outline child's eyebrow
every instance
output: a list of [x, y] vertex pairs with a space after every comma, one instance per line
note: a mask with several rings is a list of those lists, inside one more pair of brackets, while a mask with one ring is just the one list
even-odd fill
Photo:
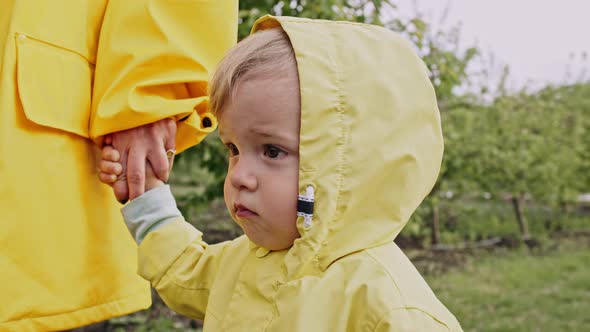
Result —
[[279, 140], [285, 142], [291, 142], [296, 140], [298, 138], [284, 131], [278, 130], [275, 128], [267, 128], [261, 127], [263, 128], [253, 128], [249, 131], [253, 134], [263, 139], [268, 139]]
[[251, 132], [260, 136], [267, 137], [276, 137], [277, 135], [270, 132], [266, 130], [259, 128], [254, 128], [250, 131], [253, 131]]

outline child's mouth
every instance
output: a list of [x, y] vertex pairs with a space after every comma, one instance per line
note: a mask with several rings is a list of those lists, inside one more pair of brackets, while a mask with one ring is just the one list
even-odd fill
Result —
[[248, 218], [253, 217], [258, 215], [258, 214], [250, 210], [242, 205], [238, 204], [236, 205], [234, 205], [235, 211], [235, 215], [240, 218]]

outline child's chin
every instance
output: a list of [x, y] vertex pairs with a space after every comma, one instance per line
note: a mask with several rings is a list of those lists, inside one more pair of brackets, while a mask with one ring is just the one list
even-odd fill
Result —
[[284, 243], [280, 243], [269, 241], [267, 241], [256, 239], [246, 233], [247, 237], [255, 244], [260, 247], [264, 248], [271, 251], [279, 251], [288, 249], [293, 246], [293, 242], [292, 240], [289, 244], [289, 241], [285, 241]]
[[261, 246], [269, 250], [273, 251], [277, 251], [284, 250], [288, 249], [292, 247], [293, 243], [289, 244], [282, 244], [284, 245], [279, 244], [271, 246]]

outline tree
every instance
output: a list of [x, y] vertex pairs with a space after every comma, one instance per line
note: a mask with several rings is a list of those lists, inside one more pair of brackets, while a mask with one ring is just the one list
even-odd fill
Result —
[[445, 165], [448, 171], [446, 181], [456, 190], [468, 189], [489, 192], [498, 196], [507, 195], [512, 205], [523, 239], [527, 240], [531, 237], [525, 213], [525, 200], [533, 200], [554, 206], [558, 206], [576, 199], [579, 193], [590, 188], [587, 173], [582, 170], [587, 167], [588, 141], [587, 137], [588, 123], [588, 112], [590, 108], [590, 84], [581, 84], [572, 86], [548, 87], [536, 93], [531, 94], [523, 92], [515, 95], [497, 98], [492, 105], [479, 107], [474, 110], [456, 110], [445, 116], [447, 123], [447, 157]]

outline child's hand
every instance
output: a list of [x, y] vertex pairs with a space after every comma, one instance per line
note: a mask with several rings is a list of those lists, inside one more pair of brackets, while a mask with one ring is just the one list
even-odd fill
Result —
[[101, 152], [101, 159], [99, 163], [99, 177], [100, 181], [104, 183], [112, 186], [117, 180], [119, 175], [121, 175], [123, 170], [122, 166], [119, 162], [120, 156], [119, 152], [110, 145], [104, 145]]
[[[109, 145], [105, 145], [102, 149], [101, 158], [99, 165], [99, 177], [100, 181], [111, 186], [120, 178], [126, 176], [123, 173], [123, 168], [119, 161], [120, 159], [120, 152]], [[150, 165], [146, 165], [145, 192], [158, 186], [164, 185], [164, 183], [155, 176]]]

